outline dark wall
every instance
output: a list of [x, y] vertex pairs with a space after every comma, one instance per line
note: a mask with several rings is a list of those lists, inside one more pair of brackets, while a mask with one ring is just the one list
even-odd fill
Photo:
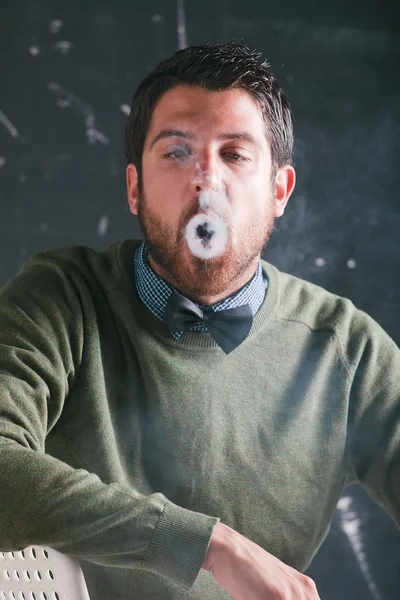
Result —
[[[137, 220], [129, 214], [126, 198], [123, 131], [132, 96], [140, 80], [162, 58], [184, 46], [235, 39], [264, 52], [290, 101], [295, 115], [297, 188], [264, 256], [279, 268], [313, 282], [349, 299], [369, 314], [399, 343], [400, 241], [400, 217], [398, 190], [400, 183], [400, 87], [399, 83], [400, 25], [397, 3], [379, 0], [309, 0], [280, 2], [217, 0], [198, 2], [166, 0], [130, 1], [36, 1], [1, 0], [0, 15], [0, 286], [16, 273], [29, 256], [39, 251], [68, 244], [84, 244], [101, 250], [116, 239], [142, 236]], [[390, 518], [357, 485], [345, 490], [333, 520], [330, 532], [307, 573], [316, 580], [321, 597], [325, 600], [383, 599], [395, 600], [400, 598], [400, 534]]]

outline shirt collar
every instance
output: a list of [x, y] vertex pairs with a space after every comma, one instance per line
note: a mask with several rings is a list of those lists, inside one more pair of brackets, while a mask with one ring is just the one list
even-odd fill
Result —
[[[134, 274], [136, 287], [140, 298], [151, 312], [162, 321], [165, 308], [170, 296], [175, 288], [169, 284], [155, 273], [148, 263], [148, 251], [144, 240], [136, 250], [134, 261]], [[217, 311], [236, 307], [248, 304], [254, 316], [263, 302], [268, 284], [268, 280], [265, 273], [262, 269], [261, 260], [259, 260], [256, 272], [252, 279], [240, 290], [231, 296], [211, 306], [207, 306], [195, 303], [200, 309]], [[206, 325], [194, 325], [193, 330], [203, 331], [206, 330]], [[181, 334], [172, 334], [178, 339]]]

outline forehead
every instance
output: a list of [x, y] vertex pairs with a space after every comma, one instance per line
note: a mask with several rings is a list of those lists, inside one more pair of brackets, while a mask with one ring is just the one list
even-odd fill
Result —
[[[164, 93], [156, 105], [153, 113], [147, 138], [147, 143], [151, 136], [165, 127], [170, 127], [181, 124], [194, 129], [198, 135], [211, 132], [220, 133], [227, 133], [239, 130], [246, 130], [259, 138], [264, 138], [265, 126], [260, 107], [255, 99], [243, 89], [232, 89], [221, 91], [211, 91], [198, 87], [185, 85], [176, 87]], [[206, 131], [201, 130], [206, 127]]]

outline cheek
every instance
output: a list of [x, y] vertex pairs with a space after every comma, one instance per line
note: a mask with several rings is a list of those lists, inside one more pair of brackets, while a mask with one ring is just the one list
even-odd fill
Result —
[[143, 178], [146, 195], [152, 194], [153, 198], [168, 197], [172, 192], [176, 196], [178, 191], [183, 189], [187, 178], [182, 170], [175, 169], [162, 163], [153, 164], [149, 163], [143, 165]]
[[234, 177], [229, 185], [229, 189], [235, 204], [238, 208], [242, 207], [245, 209], [250, 207], [251, 205], [258, 204], [259, 200], [266, 192], [262, 188], [259, 181], [252, 177]]
[[265, 219], [271, 210], [272, 197], [271, 184], [262, 177], [243, 182], [237, 181], [231, 185], [231, 194], [232, 210], [235, 215], [236, 220], [247, 224], [251, 223], [255, 226], [259, 226]]

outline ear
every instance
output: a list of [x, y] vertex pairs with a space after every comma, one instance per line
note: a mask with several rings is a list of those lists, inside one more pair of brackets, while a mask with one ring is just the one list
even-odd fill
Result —
[[275, 180], [275, 217], [279, 217], [283, 215], [290, 196], [295, 186], [296, 176], [294, 168], [290, 165], [283, 165], [278, 171]]
[[127, 191], [128, 201], [131, 213], [137, 216], [138, 214], [138, 176], [136, 166], [132, 163], [127, 165], [126, 173]]

